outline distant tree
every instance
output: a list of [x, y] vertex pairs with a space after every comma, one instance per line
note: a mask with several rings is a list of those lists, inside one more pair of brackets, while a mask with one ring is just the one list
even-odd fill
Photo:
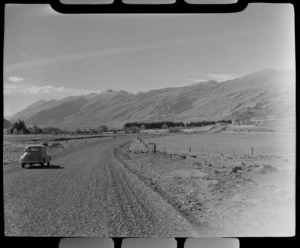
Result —
[[131, 127], [124, 127], [124, 130], [126, 134], [131, 132]]
[[71, 132], [67, 129], [64, 129], [63, 132], [65, 134], [69, 134]]
[[19, 119], [20, 120], [16, 123], [16, 127], [18, 131], [20, 131], [26, 129], [26, 126], [24, 121]]
[[108, 131], [108, 127], [105, 125], [100, 125], [98, 128], [99, 132], [103, 133], [101, 132], [107, 132]]
[[177, 133], [181, 132], [181, 128], [179, 127], [171, 127], [168, 129], [170, 133]]
[[139, 133], [140, 129], [138, 126], [132, 126], [124, 128], [125, 133]]
[[95, 128], [90, 127], [88, 131], [90, 134], [94, 134], [98, 132], [97, 131]]
[[13, 134], [17, 135], [18, 133], [19, 135], [19, 132], [15, 127], [13, 130]]
[[141, 125], [140, 128], [140, 130], [145, 130], [146, 129], [145, 125]]
[[131, 133], [139, 133], [140, 129], [138, 126], [133, 126], [131, 131], [133, 132]]
[[82, 133], [81, 129], [79, 128], [78, 128], [74, 131], [77, 133]]
[[[18, 131], [18, 133], [22, 133], [26, 134], [24, 133], [29, 133], [24, 121], [19, 119], [18, 121], [14, 123], [12, 127]], [[14, 133], [16, 132], [14, 131], [13, 131]]]
[[164, 129], [168, 129], [168, 125], [167, 124], [163, 124], [161, 128]]
[[29, 130], [26, 128], [22, 128], [20, 132], [22, 134], [29, 134]]
[[111, 132], [115, 133], [113, 134], [117, 133], [118, 129], [114, 128], [112, 128], [108, 131]]
[[39, 133], [39, 129], [37, 125], [33, 125], [32, 130], [33, 135], [34, 134], [38, 134]]
[[8, 129], [9, 134], [14, 134], [14, 127], [12, 126], [11, 125]]

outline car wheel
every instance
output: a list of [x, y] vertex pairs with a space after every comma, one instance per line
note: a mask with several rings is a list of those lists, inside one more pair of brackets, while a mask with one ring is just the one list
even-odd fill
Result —
[[40, 163], [41, 166], [44, 166], [44, 163]]
[[50, 166], [50, 162], [51, 161], [47, 162], [47, 166]]
[[25, 167], [25, 163], [21, 163], [21, 167], [24, 168]]

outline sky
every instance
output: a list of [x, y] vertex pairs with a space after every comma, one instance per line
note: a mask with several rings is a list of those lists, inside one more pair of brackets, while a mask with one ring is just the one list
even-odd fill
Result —
[[178, 87], [208, 80], [224, 81], [269, 68], [281, 70], [294, 69], [295, 65], [294, 42], [294, 12], [292, 4], [273, 4], [251, 3], [243, 12], [227, 14], [105, 14], [101, 15], [73, 14], [61, 14], [54, 11], [49, 5], [7, 4], [5, 8], [4, 57], [4, 116], [9, 116], [23, 109], [34, 102], [41, 100], [59, 99], [72, 95], [80, 95], [108, 90], [125, 90], [133, 93], [168, 87]]

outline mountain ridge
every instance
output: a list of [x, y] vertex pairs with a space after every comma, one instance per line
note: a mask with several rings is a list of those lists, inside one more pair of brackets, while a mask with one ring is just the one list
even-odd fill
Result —
[[268, 119], [280, 118], [292, 115], [295, 108], [295, 100], [293, 96], [294, 92], [295, 77], [293, 72], [279, 71], [272, 69], [268, 69], [249, 74], [242, 77], [222, 82], [218, 82], [211, 80], [190, 85], [178, 87], [171, 87], [135, 93], [131, 93], [123, 90], [118, 91], [110, 90], [98, 93], [91, 93], [87, 95], [69, 97], [59, 100], [41, 101], [32, 104], [23, 110], [13, 115], [13, 119], [23, 117], [28, 125], [44, 125], [75, 126], [97, 126], [104, 124], [114, 127], [122, 127], [124, 123], [132, 121], [183, 121], [233, 119], [240, 119], [246, 122]]

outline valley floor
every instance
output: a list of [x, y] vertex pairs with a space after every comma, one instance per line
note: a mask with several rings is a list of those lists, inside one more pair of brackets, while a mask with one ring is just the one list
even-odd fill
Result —
[[[205, 237], [212, 236], [293, 236], [295, 231], [295, 152], [291, 150], [293, 135], [276, 136], [276, 134], [235, 134], [222, 133], [174, 134], [158, 137], [150, 135], [140, 135], [140, 140], [135, 134], [127, 137], [99, 137], [95, 139], [63, 140], [58, 141], [48, 140], [49, 151], [53, 158], [53, 167], [40, 170], [38, 166], [26, 171], [20, 167], [18, 160], [27, 144], [42, 142], [36, 137], [6, 137], [3, 148], [5, 224], [6, 235], [53, 236], [57, 235], [64, 236], [144, 236], [167, 237], [176, 235]], [[157, 143], [157, 153], [152, 152], [150, 142]], [[254, 146], [255, 150], [252, 156], [250, 148]], [[277, 149], [284, 152], [276, 154]], [[111, 207], [117, 211], [110, 212]]]

